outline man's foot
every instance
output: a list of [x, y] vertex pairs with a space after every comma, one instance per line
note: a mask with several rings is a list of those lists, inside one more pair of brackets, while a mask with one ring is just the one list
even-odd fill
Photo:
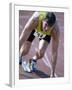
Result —
[[22, 66], [24, 70], [25, 71], [31, 73], [29, 72], [34, 72], [36, 69], [36, 62], [37, 64], [36, 60], [30, 59], [28, 63], [25, 62], [27, 61], [22, 62]]

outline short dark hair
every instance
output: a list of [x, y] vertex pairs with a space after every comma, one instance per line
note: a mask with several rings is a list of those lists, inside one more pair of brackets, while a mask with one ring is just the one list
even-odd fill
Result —
[[47, 22], [49, 26], [55, 25], [54, 24], [56, 20], [56, 17], [54, 13], [52, 12], [47, 12], [46, 17], [47, 20], [48, 18]]

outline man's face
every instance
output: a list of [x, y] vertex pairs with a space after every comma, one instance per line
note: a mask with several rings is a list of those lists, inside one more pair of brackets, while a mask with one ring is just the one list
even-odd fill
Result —
[[43, 31], [49, 31], [51, 27], [48, 25], [47, 20], [43, 20], [42, 23], [42, 27]]

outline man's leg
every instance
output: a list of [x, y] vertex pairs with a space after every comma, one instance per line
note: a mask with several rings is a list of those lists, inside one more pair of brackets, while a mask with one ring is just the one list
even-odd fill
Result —
[[33, 58], [29, 60], [29, 63], [31, 67], [31, 71], [35, 71], [36, 69], [37, 60], [42, 58], [44, 55], [48, 45], [48, 42], [42, 39], [43, 40], [40, 40], [39, 44], [39, 48], [37, 52], [36, 53], [36, 54]]
[[[35, 30], [33, 30], [28, 38], [21, 47], [20, 52], [20, 57], [19, 61], [20, 59], [19, 64], [22, 65], [22, 66], [24, 70], [25, 71], [30, 72], [31, 70], [31, 65], [29, 63], [27, 64], [25, 59], [23, 63], [22, 60], [22, 55], [24, 57], [27, 53], [28, 55], [29, 49], [30, 51], [31, 44], [35, 37], [34, 34]], [[29, 62], [30, 62], [30, 61], [29, 60]]]
[[34, 34], [35, 30], [33, 30], [27, 40], [23, 42], [23, 43], [21, 47], [19, 45], [20, 49], [20, 57], [19, 61], [20, 59], [19, 63], [21, 66], [22, 62], [22, 56], [25, 56], [29, 51], [31, 44], [35, 37], [33, 34]]
[[24, 62], [23, 63], [23, 67], [26, 72], [31, 72], [36, 70], [36, 68], [37, 60], [42, 58], [44, 55], [48, 45], [48, 42], [42, 39], [42, 41], [41, 39], [39, 43], [39, 47], [38, 51], [37, 51], [35, 56], [31, 59], [29, 61], [27, 64]]
[[29, 50], [30, 50], [31, 42], [27, 41], [25, 41], [20, 50], [20, 53], [19, 60], [20, 58], [19, 62], [20, 66], [22, 63], [22, 57], [28, 54]]
[[43, 40], [40, 40], [39, 44], [39, 48], [36, 54], [33, 58], [36, 57], [36, 60], [41, 59], [43, 57], [48, 46], [48, 42], [42, 39]]
[[31, 33], [33, 31], [27, 30], [23, 30], [20, 36], [19, 43], [19, 51], [21, 49], [25, 41], [27, 41], [27, 39]]

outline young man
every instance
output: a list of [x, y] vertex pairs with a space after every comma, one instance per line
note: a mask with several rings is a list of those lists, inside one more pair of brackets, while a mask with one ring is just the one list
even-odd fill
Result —
[[[59, 29], [57, 23], [55, 14], [52, 12], [35, 12], [29, 20], [25, 26], [24, 29], [21, 34], [19, 43], [20, 45], [19, 44], [20, 55], [20, 59], [19, 64], [22, 65], [23, 69], [28, 72], [33, 72], [36, 68], [37, 60], [42, 58], [43, 57], [48, 46], [50, 42], [52, 36], [52, 57], [51, 55], [52, 62], [51, 77], [54, 77], [55, 75], [55, 70], [57, 59], [58, 48], [59, 38]], [[34, 40], [35, 37], [38, 37], [39, 39], [39, 48], [36, 53], [36, 55], [31, 58], [28, 63], [29, 64], [27, 64], [23, 62], [22, 61], [22, 56], [24, 56], [28, 53], [33, 40]]]

